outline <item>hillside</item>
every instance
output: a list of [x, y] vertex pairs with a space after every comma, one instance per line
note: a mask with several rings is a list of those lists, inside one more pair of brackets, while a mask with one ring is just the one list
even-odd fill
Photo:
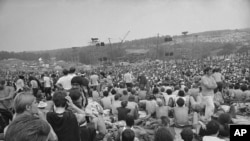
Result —
[[[209, 56], [221, 55], [226, 54], [247, 52], [250, 48], [250, 28], [245, 29], [227, 30], [208, 31], [197, 33], [193, 33], [185, 35], [174, 36], [172, 37], [173, 41], [169, 42], [166, 42], [165, 39], [168, 35], [157, 37], [151, 37], [143, 39], [128, 41], [122, 43], [112, 43], [114, 44], [105, 43], [105, 46], [96, 46], [74, 47], [54, 50], [50, 50], [33, 52], [27, 52], [29, 53], [42, 54], [48, 58], [48, 53], [50, 57], [56, 57], [57, 60], [71, 61], [76, 62], [81, 62], [85, 64], [93, 64], [100, 63], [100, 60], [113, 60], [134, 61], [147, 58], [156, 59], [163, 59], [184, 58], [188, 59], [195, 58], [199, 58]], [[165, 56], [165, 53], [169, 53], [172, 52], [174, 56], [168, 57]], [[24, 53], [19, 56], [27, 56], [27, 53]], [[13, 58], [13, 56], [9, 58]]]
[[184, 35], [174, 36], [173, 41], [169, 42], [165, 42], [165, 38], [169, 36], [153, 37], [137, 40], [127, 41], [122, 44], [119, 43], [111, 44], [106, 43], [106, 45], [101, 47], [91, 46], [84, 47], [63, 49], [50, 51], [49, 52], [51, 56], [54, 56], [58, 59], [69, 61], [74, 60], [89, 64], [90, 63], [98, 63], [100, 58], [106, 57], [107, 59], [116, 60], [120, 59], [132, 61], [140, 59], [150, 58], [155, 59], [166, 59], [165, 54], [167, 52], [173, 52], [173, 57], [169, 57], [169, 59], [174, 58], [198, 58], [202, 57], [227, 54], [234, 53], [240, 53], [245, 52], [250, 49], [250, 29], [228, 30], [209, 31]]

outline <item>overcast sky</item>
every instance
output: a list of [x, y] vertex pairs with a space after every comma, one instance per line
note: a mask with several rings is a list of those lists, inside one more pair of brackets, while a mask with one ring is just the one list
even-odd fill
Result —
[[25, 51], [42, 50], [62, 48], [77, 46], [85, 46], [89, 44], [91, 37], [96, 37], [104, 42], [108, 42], [108, 38], [111, 38], [111, 42], [118, 42], [129, 30], [130, 32], [125, 40], [131, 40], [156, 36], [158, 32], [161, 35], [179, 35], [183, 31], [188, 31], [192, 33], [211, 30], [231, 29], [244, 28], [250, 27], [250, 0], [0, 0], [0, 50], [13, 51]]

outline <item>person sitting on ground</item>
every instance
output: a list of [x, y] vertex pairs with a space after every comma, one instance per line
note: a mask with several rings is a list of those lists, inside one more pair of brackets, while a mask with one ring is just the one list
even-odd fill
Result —
[[[17, 94], [14, 100], [13, 105], [15, 112], [12, 123], [16, 121], [14, 120], [24, 115], [33, 116], [37, 117], [42, 120], [48, 123], [45, 116], [43, 112], [39, 110], [37, 106], [38, 106], [36, 99], [32, 93], [24, 92], [20, 92], [22, 93]], [[57, 136], [50, 124], [48, 124], [50, 128], [49, 139], [49, 141], [53, 141], [57, 140]], [[4, 133], [6, 134], [7, 129], [8, 131], [8, 126], [7, 126]]]
[[128, 115], [126, 118], [126, 126], [123, 127], [119, 129], [117, 139], [115, 139], [119, 141], [120, 140], [124, 141], [122, 140], [122, 136], [121, 136], [125, 130], [129, 129], [133, 131], [135, 134], [135, 140], [144, 139], [146, 141], [148, 141], [147, 134], [147, 133], [143, 128], [139, 126], [135, 126], [135, 121], [133, 116], [132, 115]]
[[160, 98], [161, 96], [161, 94], [158, 88], [159, 87], [154, 87], [152, 92], [153, 94], [156, 98]]
[[249, 84], [246, 91], [244, 91], [244, 93], [246, 96], [246, 101], [250, 101], [250, 86]]
[[122, 101], [128, 101], [128, 99], [130, 95], [131, 94], [128, 94], [127, 90], [123, 90], [123, 93], [121, 98], [119, 99]]
[[243, 84], [240, 89], [241, 89], [243, 93], [242, 94], [240, 97], [240, 98], [241, 101], [245, 101], [247, 98], [247, 92], [246, 94], [248, 87], [247, 89], [247, 85], [245, 84]]
[[101, 105], [102, 105], [104, 110], [107, 109], [111, 109], [112, 105], [112, 100], [110, 96], [109, 98], [109, 94], [108, 91], [104, 91], [103, 94], [104, 96], [101, 100]]
[[147, 115], [148, 118], [152, 116], [152, 117], [156, 117], [156, 112], [157, 106], [158, 106], [155, 98], [154, 95], [150, 95], [148, 99], [149, 100], [141, 100], [140, 103], [145, 103], [146, 107], [146, 110], [145, 108]]
[[128, 114], [131, 110], [128, 108], [127, 107], [127, 103], [129, 102], [126, 101], [122, 101], [121, 103], [121, 107], [117, 108], [118, 114], [118, 121], [125, 120], [126, 120]]
[[178, 98], [176, 104], [177, 104], [175, 108], [174, 106], [173, 112], [174, 110], [174, 123], [176, 127], [184, 127], [189, 125], [188, 109], [188, 107], [185, 107], [184, 104], [185, 104], [183, 98]]
[[138, 112], [139, 107], [137, 103], [135, 101], [135, 97], [132, 95], [130, 95], [128, 101], [127, 108], [131, 110], [130, 113], [133, 117], [134, 115], [134, 119], [137, 119], [139, 115]]
[[165, 91], [165, 88], [163, 86], [160, 88], [161, 94], [163, 98], [164, 105], [166, 105], [166, 100], [168, 100], [168, 95]]
[[[185, 92], [183, 90], [179, 90], [179, 91], [176, 97], [175, 98], [175, 104], [177, 100], [177, 99], [182, 98], [183, 98], [183, 99], [185, 103], [186, 104], [187, 102], [186, 101]], [[186, 106], [186, 105], [185, 105], [185, 106]]]
[[133, 130], [129, 129], [125, 129], [122, 133], [122, 140], [120, 141], [136, 141], [135, 138], [135, 134]]
[[117, 108], [121, 107], [121, 101], [119, 100], [120, 96], [120, 94], [116, 94], [114, 98], [115, 101], [113, 102], [112, 106], [111, 111], [114, 117], [115, 116], [117, 119], [118, 117], [118, 113]]
[[182, 139], [184, 140], [182, 141], [193, 141], [194, 137], [194, 134], [191, 128], [184, 128], [181, 132], [180, 134]]
[[[69, 95], [72, 100], [73, 104], [79, 108], [80, 109], [84, 110], [84, 99], [82, 94], [80, 90], [75, 88], [71, 88], [73, 89], [69, 90]], [[73, 113], [77, 113], [78, 112], [73, 109], [70, 109], [70, 107], [67, 108], [73, 112]]]
[[120, 83], [118, 89], [117, 88], [117, 93], [123, 95], [123, 91], [126, 90], [125, 85], [124, 83]]
[[[52, 99], [54, 103], [54, 112], [48, 112], [47, 115], [47, 119], [49, 123], [50, 123], [58, 137], [59, 141], [70, 141], [68, 140], [80, 141], [80, 134], [79, 127], [79, 123], [81, 123], [85, 117], [85, 115], [84, 111], [83, 111], [75, 105], [74, 105], [70, 96], [67, 96], [66, 92], [60, 91], [56, 91], [58, 92], [55, 92]], [[75, 115], [72, 111], [68, 110], [67, 109], [67, 105], [68, 106], [76, 112]]]
[[168, 106], [173, 107], [174, 105], [174, 101], [175, 97], [176, 96], [172, 95], [172, 90], [171, 89], [167, 89], [166, 91], [167, 95], [164, 95], [165, 102], [166, 106]]
[[236, 83], [234, 89], [234, 99], [238, 101], [243, 101], [245, 97], [244, 98], [244, 93], [243, 92], [240, 88], [240, 84], [238, 83]]
[[96, 138], [96, 140], [103, 140], [104, 137], [107, 132], [106, 126], [105, 123], [103, 116], [103, 109], [100, 109], [96, 111], [93, 111], [93, 116], [94, 114], [93, 118], [92, 123], [94, 123], [95, 130], [97, 131]]
[[230, 126], [229, 124], [233, 124], [232, 118], [231, 118], [230, 114], [226, 113], [221, 113], [223, 114], [219, 115], [218, 120], [218, 122], [220, 126], [220, 128], [218, 136], [219, 137], [226, 140], [229, 140], [230, 134], [230, 129], [229, 125]]
[[205, 105], [202, 103], [202, 95], [199, 91], [199, 93], [191, 93], [189, 100], [190, 102], [190, 107], [193, 111], [200, 112], [202, 111], [202, 108], [203, 110]]
[[159, 128], [156, 132], [154, 137], [154, 141], [174, 141], [174, 139], [171, 133], [168, 129], [164, 128]]
[[100, 95], [99, 92], [98, 92], [96, 87], [91, 88], [92, 90], [92, 97], [93, 101], [99, 102], [101, 98], [100, 99]]
[[84, 81], [84, 78], [80, 76], [74, 76], [71, 80], [71, 89], [77, 89], [81, 92], [82, 96], [83, 100], [82, 98], [83, 105], [85, 108], [88, 104], [88, 91], [86, 86], [84, 85], [86, 85]]
[[190, 107], [190, 97], [189, 88], [187, 87], [184, 88], [184, 91], [185, 95], [184, 93], [185, 101], [185, 105], [188, 107]]
[[[176, 133], [173, 127], [170, 127], [170, 120], [167, 116], [164, 116], [160, 117], [160, 125], [157, 129], [163, 127], [168, 129], [171, 133], [174, 138], [175, 138]], [[154, 131], [156, 132], [158, 130]]]
[[216, 108], [219, 108], [223, 103], [224, 105], [224, 100], [222, 94], [217, 87], [216, 89], [215, 87], [214, 92], [214, 103]]
[[140, 90], [138, 92], [138, 96], [140, 100], [145, 100], [146, 98], [147, 91], [146, 91], [144, 87], [140, 87]]
[[110, 86], [109, 89], [110, 87], [109, 94], [110, 99], [111, 97], [112, 103], [113, 105], [114, 100], [115, 102], [114, 98], [117, 93], [115, 89], [114, 88]]
[[[89, 124], [91, 119], [93, 118], [92, 115], [88, 115], [88, 117], [86, 114], [86, 118], [83, 117], [83, 119], [82, 121], [79, 121], [82, 123], [79, 123], [80, 127], [79, 126], [80, 130], [81, 141], [90, 141], [94, 139], [96, 135], [96, 131], [93, 125], [91, 128], [91, 124]], [[71, 97], [72, 101], [78, 108], [82, 109], [84, 108], [83, 105], [83, 100], [81, 92], [80, 93], [79, 89], [72, 89], [70, 90], [69, 91], [69, 96]], [[71, 110], [73, 113], [77, 113], [74, 109], [70, 108], [67, 109]], [[86, 124], [86, 122], [87, 120], [88, 124], [87, 122]], [[86, 119], [86, 120], [85, 122], [85, 120], [84, 119]]]
[[212, 120], [206, 125], [206, 134], [203, 138], [203, 141], [225, 141], [222, 139], [218, 138], [219, 130], [220, 128], [218, 123], [216, 122], [218, 121]]
[[157, 102], [158, 106], [156, 110], [156, 115], [157, 119], [159, 119], [163, 116], [169, 117], [168, 116], [170, 108], [169, 106], [164, 106], [163, 103], [162, 99], [157, 99]]
[[137, 103], [139, 102], [139, 98], [138, 93], [136, 89], [132, 89], [131, 93], [134, 97], [135, 100], [133, 101]]
[[22, 115], [18, 117], [9, 125], [5, 135], [5, 141], [47, 141], [48, 139], [51, 128], [47, 122], [37, 117], [30, 115]]

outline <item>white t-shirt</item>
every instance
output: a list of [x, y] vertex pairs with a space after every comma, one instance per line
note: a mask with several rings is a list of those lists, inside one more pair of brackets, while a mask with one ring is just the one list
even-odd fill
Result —
[[100, 83], [98, 83], [99, 76], [95, 74], [93, 75], [91, 75], [90, 78], [90, 82], [92, 86], [96, 86]]
[[204, 136], [203, 139], [203, 141], [226, 141], [217, 137], [211, 136]]
[[21, 90], [23, 90], [24, 86], [24, 81], [22, 79], [18, 79], [16, 83], [16, 88], [18, 92], [19, 88]]
[[72, 73], [74, 74], [69, 74], [67, 75], [69, 78], [71, 83], [72, 78], [76, 76], [76, 74]]
[[44, 81], [44, 87], [47, 88], [51, 87], [52, 79], [51, 81], [50, 77], [46, 76], [45, 75], [43, 79]]
[[71, 87], [71, 81], [72, 77], [68, 75], [67, 76], [63, 76], [58, 79], [57, 84], [61, 84], [64, 89], [67, 90], [71, 89], [72, 85]]
[[38, 88], [38, 84], [36, 80], [31, 80], [30, 84], [31, 82], [31, 87], [34, 88]]
[[130, 73], [126, 73], [125, 75], [124, 73], [124, 79], [125, 83], [132, 83], [133, 79], [132, 80], [132, 75]]

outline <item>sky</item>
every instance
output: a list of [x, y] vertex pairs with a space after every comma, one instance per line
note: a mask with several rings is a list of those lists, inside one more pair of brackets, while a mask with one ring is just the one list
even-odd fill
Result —
[[247, 28], [250, 27], [250, 0], [0, 0], [0, 51], [33, 51], [86, 46], [90, 44], [91, 38], [99, 38], [99, 41], [108, 43], [110, 37], [111, 43], [120, 42], [129, 30], [130, 31], [125, 40], [132, 40], [156, 36], [159, 32], [159, 36], [168, 35], [180, 35], [182, 31], [187, 31], [191, 33], [214, 30], [233, 29]]

